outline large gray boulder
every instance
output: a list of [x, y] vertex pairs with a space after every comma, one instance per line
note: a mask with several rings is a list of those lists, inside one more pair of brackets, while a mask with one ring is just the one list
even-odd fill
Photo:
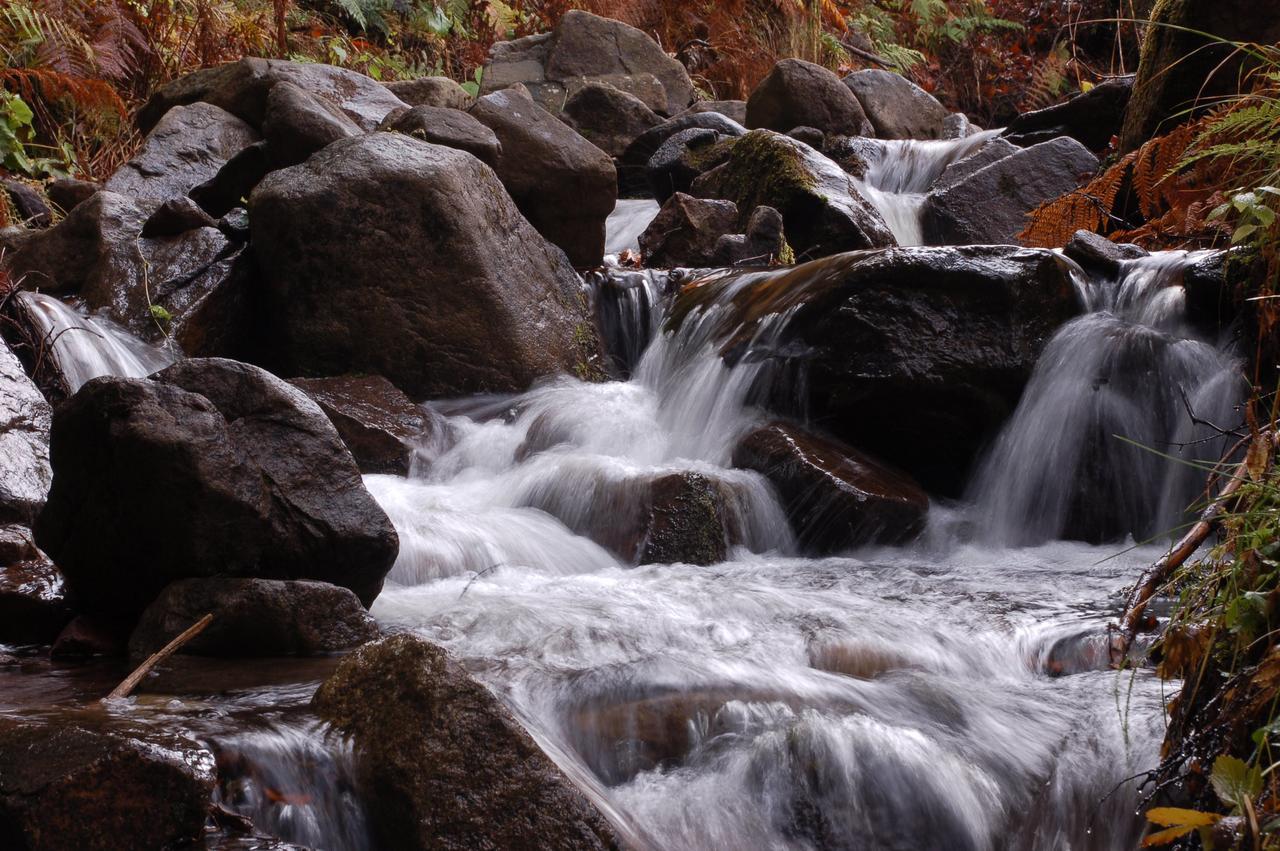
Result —
[[891, 71], [876, 69], [865, 69], [848, 74], [842, 81], [855, 96], [873, 127], [877, 138], [886, 139], [941, 139], [946, 137], [946, 123], [949, 113], [934, 97], [901, 75]]
[[479, 848], [598, 849], [617, 849], [623, 845], [606, 819], [543, 752], [502, 703], [441, 648], [411, 634], [402, 634], [363, 646], [348, 656], [316, 693], [312, 704], [318, 715], [349, 736], [354, 746], [358, 790], [382, 847], [420, 851], [460, 851]]
[[752, 92], [747, 102], [746, 126], [750, 129], [766, 129], [784, 133], [798, 127], [812, 127], [831, 135], [872, 136], [874, 131], [859, 101], [834, 73], [823, 67], [800, 59], [784, 59], [776, 64]]
[[249, 199], [252, 246], [263, 273], [274, 359], [284, 374], [321, 376], [353, 372], [383, 375], [415, 399], [525, 390], [538, 377], [564, 371], [590, 376], [599, 368], [598, 342], [579, 292], [580, 282], [561, 250], [546, 242], [521, 215], [491, 169], [467, 153], [390, 133], [377, 133], [334, 143], [304, 163], [269, 175]]
[[127, 197], [144, 210], [154, 209], [169, 199], [186, 195], [192, 188], [214, 177], [230, 158], [260, 139], [258, 133], [245, 122], [220, 107], [207, 103], [194, 103], [169, 110], [147, 136], [139, 152], [119, 169], [105, 184], [105, 190]]
[[930, 194], [924, 204], [923, 219], [926, 243], [938, 245], [990, 244], [1018, 244], [1017, 236], [1029, 225], [1028, 214], [1041, 204], [1076, 189], [1096, 171], [1099, 160], [1075, 139], [1060, 137], [1018, 151]]
[[135, 116], [140, 131], [149, 132], [172, 107], [201, 101], [219, 106], [255, 128], [261, 128], [270, 91], [277, 82], [287, 81], [338, 108], [365, 131], [373, 130], [390, 110], [406, 105], [382, 84], [362, 74], [326, 64], [246, 57], [238, 61], [186, 74], [158, 88]]
[[267, 96], [261, 132], [267, 142], [271, 161], [276, 168], [285, 167], [305, 161], [312, 154], [335, 141], [361, 134], [361, 127], [334, 104], [322, 98], [311, 94], [295, 83], [285, 80], [274, 85]]
[[579, 10], [570, 10], [561, 18], [553, 32], [495, 44], [492, 48], [481, 79], [482, 93], [494, 92], [519, 83], [526, 86], [540, 105], [552, 112], [559, 112], [575, 84], [594, 81], [603, 82], [634, 95], [655, 111], [673, 115], [688, 107], [694, 100], [694, 88], [686, 70], [645, 33], [626, 24]]
[[614, 209], [618, 195], [616, 170], [610, 156], [533, 102], [526, 91], [519, 87], [482, 96], [470, 110], [470, 114], [495, 133], [503, 148], [495, 171], [522, 214], [544, 237], [564, 250], [575, 268], [588, 268], [600, 265], [604, 252], [606, 219]]
[[877, 210], [859, 192], [850, 176], [835, 163], [804, 143], [770, 130], [755, 130], [734, 141], [728, 161], [695, 179], [690, 191], [698, 197], [726, 199], [737, 204], [743, 229], [747, 218], [758, 206], [770, 206], [782, 214], [788, 240], [799, 256], [815, 257], [845, 251], [896, 245], [894, 237]]
[[456, 82], [448, 77], [436, 76], [429, 76], [408, 80], [391, 82], [384, 84], [389, 91], [409, 106], [431, 106], [466, 110], [476, 99]]
[[604, 84], [595, 82], [583, 85], [566, 101], [562, 118], [582, 136], [612, 157], [620, 157], [639, 135], [662, 122], [662, 118], [637, 97]]
[[365, 489], [358, 469], [327, 417], [304, 393], [255, 366], [217, 359], [183, 361], [148, 379], [94, 378], [58, 408], [54, 418], [50, 448], [55, 477], [48, 502], [35, 527], [37, 541], [65, 574], [68, 593], [78, 611], [123, 617], [139, 614], [170, 581], [191, 577], [232, 576], [321, 580], [352, 589], [367, 606], [377, 595], [398, 550], [396, 530]]
[[16, 521], [30, 523], [44, 504], [52, 478], [49, 457], [49, 433], [51, 422], [51, 409], [37, 387], [28, 377], [20, 361], [4, 342], [0, 339], [0, 523]]
[[426, 142], [466, 151], [492, 167], [498, 167], [503, 147], [494, 132], [466, 112], [457, 109], [428, 106], [416, 106], [406, 110], [396, 110], [389, 114], [379, 129], [401, 133]]

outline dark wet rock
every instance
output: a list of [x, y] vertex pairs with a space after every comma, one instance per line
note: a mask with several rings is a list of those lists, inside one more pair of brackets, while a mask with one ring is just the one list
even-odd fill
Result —
[[827, 138], [825, 133], [821, 130], [811, 127], [802, 126], [791, 129], [786, 135], [811, 147], [818, 151], [822, 151], [826, 144]]
[[465, 110], [476, 100], [459, 84], [448, 77], [436, 76], [429, 76], [408, 80], [391, 82], [384, 84], [389, 91], [408, 106], [430, 106]]
[[274, 167], [271, 151], [266, 141], [260, 141], [244, 148], [224, 164], [212, 178], [192, 188], [188, 195], [212, 217], [221, 217], [237, 206], [241, 205], [261, 179]]
[[171, 237], [201, 228], [216, 228], [218, 222], [189, 197], [181, 196], [164, 202], [148, 217], [141, 230], [142, 238]]
[[50, 407], [37, 387], [26, 374], [22, 364], [4, 341], [0, 339], [0, 523], [18, 522], [31, 523], [44, 504], [52, 477], [49, 458]]
[[1134, 78], [1126, 77], [1106, 81], [1060, 104], [1020, 115], [1009, 123], [1002, 135], [1015, 144], [1024, 147], [1064, 136], [1073, 138], [1095, 153], [1106, 149], [1114, 136], [1120, 133], [1126, 107], [1132, 92]]
[[80, 660], [95, 657], [120, 657], [125, 655], [128, 636], [132, 618], [121, 618], [108, 615], [77, 615], [59, 632], [50, 650], [51, 658], [57, 660]]
[[730, 234], [721, 237], [716, 246], [712, 266], [788, 264], [794, 262], [794, 253], [785, 238], [783, 217], [772, 207], [761, 206], [751, 213], [744, 234]]
[[639, 97], [651, 108], [670, 115], [685, 109], [694, 99], [693, 85], [685, 68], [642, 31], [618, 21], [597, 16], [581, 10], [570, 10], [561, 18], [553, 32], [493, 44], [481, 80], [482, 92], [489, 93], [520, 83], [526, 86], [540, 105], [552, 112], [558, 112], [575, 83], [600, 81]]
[[874, 132], [858, 100], [834, 73], [823, 67], [800, 59], [785, 59], [777, 63], [753, 91], [747, 102], [747, 128], [752, 129], [766, 129], [784, 133], [801, 126], [810, 127], [835, 135], [872, 136]]
[[[1258, 279], [1265, 274], [1263, 264], [1259, 262], [1256, 254], [1242, 248], [1228, 251], [1216, 251], [1201, 258], [1183, 270], [1182, 283], [1186, 296], [1186, 314], [1189, 321], [1207, 335], [1215, 335], [1226, 329], [1241, 312], [1241, 297], [1246, 290], [1255, 291]], [[1260, 360], [1264, 360], [1275, 345], [1273, 334], [1272, 340], [1264, 343]], [[1266, 327], [1245, 317], [1246, 334], [1252, 334], [1254, 328]]]
[[56, 411], [50, 452], [55, 474], [48, 504], [36, 524], [36, 540], [64, 571], [69, 596], [79, 611], [124, 615], [140, 612], [172, 580], [213, 575], [322, 580], [352, 589], [367, 606], [377, 595], [397, 552], [397, 537], [388, 519], [365, 489], [356, 465], [325, 414], [302, 392], [255, 366], [218, 359], [189, 359], [158, 373], [153, 380], [102, 378], [90, 381]]
[[739, 214], [736, 205], [728, 201], [700, 199], [681, 193], [676, 193], [668, 199], [639, 239], [646, 265], [661, 268], [680, 266], [705, 267], [715, 263], [717, 243], [721, 236], [732, 233], [737, 229]]
[[108, 851], [166, 848], [201, 839], [215, 781], [213, 756], [193, 741], [173, 736], [143, 740], [108, 730], [99, 730], [55, 720], [0, 718], [0, 846], [17, 851]]
[[56, 294], [75, 293], [96, 279], [118, 277], [118, 269], [135, 264], [136, 242], [146, 217], [142, 210], [128, 198], [111, 192], [99, 192], [77, 206], [56, 226], [32, 236], [6, 257], [8, 270], [14, 278], [21, 278], [24, 288]]
[[334, 143], [302, 165], [271, 174], [249, 200], [253, 242], [271, 305], [268, 313], [283, 374], [324, 376], [356, 371], [384, 376], [415, 399], [483, 393], [522, 391], [539, 376], [568, 371], [590, 377], [599, 367], [599, 345], [579, 292], [580, 282], [561, 251], [543, 240], [523, 218], [489, 168], [463, 152], [424, 143], [399, 134], [379, 133]]
[[492, 167], [497, 167], [502, 153], [502, 145], [493, 131], [467, 113], [456, 109], [426, 106], [419, 106], [389, 114], [380, 129], [401, 133], [426, 142], [466, 151]]
[[801, 548], [807, 551], [826, 554], [869, 543], [899, 544], [914, 537], [922, 530], [929, 507], [928, 495], [907, 475], [834, 439], [826, 438], [785, 422], [773, 422], [753, 430], [740, 441], [733, 453], [733, 466], [754, 470], [765, 476], [778, 491]]
[[195, 186], [213, 177], [224, 164], [244, 148], [259, 140], [257, 132], [242, 120], [217, 106], [206, 103], [196, 103], [171, 109], [148, 135], [138, 153], [106, 182], [104, 189], [127, 197], [143, 209], [150, 210], [172, 198], [186, 195]]
[[458, 849], [536, 847], [544, 849], [617, 849], [623, 845], [605, 818], [551, 761], [499, 700], [439, 647], [410, 634], [402, 634], [360, 647], [343, 661], [335, 674], [318, 689], [312, 704], [317, 713], [351, 738], [354, 745], [358, 785], [379, 839], [388, 847], [407, 849]]
[[713, 112], [688, 112], [664, 122], [642, 133], [627, 149], [619, 160], [619, 183], [624, 192], [634, 195], [638, 194], [647, 197], [649, 193], [646, 171], [652, 159], [668, 140], [685, 131], [696, 129], [713, 131], [725, 137], [736, 137], [744, 135], [747, 131], [744, 127], [723, 115]]
[[277, 82], [286, 81], [338, 108], [363, 130], [372, 131], [389, 111], [406, 105], [381, 84], [357, 72], [318, 63], [303, 63], [255, 58], [245, 58], [234, 62], [189, 73], [160, 87], [137, 114], [136, 123], [143, 132], [148, 132], [175, 106], [203, 101], [221, 107], [256, 128], [261, 128], [270, 92]]
[[712, 100], [710, 101], [697, 101], [682, 115], [686, 114], [708, 112], [718, 113], [727, 117], [737, 123], [746, 126], [747, 104], [745, 100]]
[[878, 140], [864, 137], [838, 137], [828, 141], [827, 147], [822, 151], [826, 156], [836, 163], [847, 173], [859, 179], [865, 179], [870, 169], [884, 158], [886, 151], [886, 145]]
[[891, 71], [878, 69], [865, 69], [848, 74], [842, 81], [856, 97], [873, 128], [875, 137], [885, 139], [940, 139], [945, 137], [945, 124], [949, 113], [934, 97], [901, 75]]
[[215, 616], [206, 628], [182, 647], [181, 654], [227, 657], [309, 656], [340, 652], [379, 637], [379, 627], [352, 591], [325, 582], [214, 577], [180, 580], [167, 586], [143, 613], [129, 640], [129, 656], [138, 661], [160, 649], [207, 614]]
[[314, 153], [335, 141], [361, 134], [361, 126], [330, 101], [313, 95], [292, 82], [284, 81], [273, 86], [267, 96], [261, 131], [268, 144], [272, 164], [278, 168], [303, 162]]
[[8, 197], [17, 216], [27, 227], [44, 228], [52, 224], [53, 220], [52, 213], [41, 194], [29, 184], [13, 179], [2, 179], [0, 183]]
[[327, 415], [364, 473], [408, 475], [416, 442], [426, 436], [433, 424], [423, 409], [415, 405], [389, 381], [379, 376], [341, 376], [328, 378], [296, 379], [290, 381], [309, 395]]
[[726, 560], [728, 541], [732, 533], [723, 491], [717, 482], [702, 474], [686, 472], [666, 475], [652, 481], [648, 506], [648, 521], [640, 550], [638, 564], [662, 564], [681, 563], [697, 565], [715, 564]]
[[960, 183], [982, 169], [1018, 152], [1019, 148], [1003, 138], [996, 137], [990, 140], [973, 152], [947, 165], [929, 189], [934, 192], [941, 191]]
[[69, 212], [102, 188], [101, 184], [89, 181], [72, 178], [60, 178], [50, 182], [46, 187], [46, 193], [51, 202], [55, 205], [65, 214]]
[[662, 122], [662, 118], [635, 96], [601, 83], [588, 83], [579, 88], [566, 102], [563, 111], [564, 120], [584, 138], [611, 156], [619, 158], [639, 135]]
[[676, 192], [689, 192], [696, 177], [727, 161], [732, 149], [730, 145], [719, 144], [730, 138], [713, 130], [702, 128], [689, 128], [673, 135], [664, 142], [649, 160], [646, 169], [646, 176], [654, 197], [660, 204], [666, 202]]
[[217, 223], [218, 229], [231, 239], [238, 242], [248, 241], [250, 233], [247, 210], [242, 206], [234, 208], [219, 219]]
[[1094, 173], [1098, 166], [1098, 159], [1078, 142], [1068, 137], [1061, 137], [1020, 150], [930, 194], [924, 206], [923, 220], [926, 240], [929, 244], [952, 245], [979, 244], [1017, 244], [1017, 237], [1028, 225], [1028, 214], [1041, 204], [1073, 190]]
[[35, 546], [31, 531], [24, 526], [0, 526], [0, 644], [50, 644], [73, 616], [66, 602], [61, 575], [49, 559]]
[[858, 191], [847, 173], [831, 160], [801, 142], [768, 130], [756, 130], [733, 142], [732, 152], [726, 163], [702, 175], [694, 182], [692, 195], [733, 201], [744, 218], [761, 205], [772, 207], [783, 215], [788, 240], [799, 255], [818, 256], [844, 251], [895, 245], [894, 237], [874, 207]]
[[1089, 231], [1078, 230], [1064, 248], [1064, 254], [1081, 265], [1086, 270], [1110, 276], [1118, 276], [1122, 263], [1144, 257], [1149, 254], [1139, 246], [1133, 244], [1115, 243], [1103, 236]]
[[471, 108], [470, 114], [495, 133], [503, 148], [496, 173], [523, 215], [543, 237], [562, 248], [577, 269], [598, 266], [604, 257], [605, 223], [617, 200], [617, 173], [610, 157], [535, 103], [520, 89], [510, 89], [484, 96]]

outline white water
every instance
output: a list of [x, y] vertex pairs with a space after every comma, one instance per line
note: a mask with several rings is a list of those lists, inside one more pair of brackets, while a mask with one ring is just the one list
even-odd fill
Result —
[[606, 220], [606, 240], [605, 255], [615, 257], [627, 249], [639, 253], [639, 238], [659, 211], [659, 205], [653, 200], [640, 200], [618, 199], [614, 210]]
[[60, 371], [67, 381], [69, 391], [74, 392], [92, 378], [108, 375], [131, 377], [144, 377], [173, 363], [176, 358], [170, 351], [145, 343], [108, 319], [90, 317], [54, 297], [38, 293], [24, 292], [18, 294], [41, 334], [51, 342], [50, 349]]

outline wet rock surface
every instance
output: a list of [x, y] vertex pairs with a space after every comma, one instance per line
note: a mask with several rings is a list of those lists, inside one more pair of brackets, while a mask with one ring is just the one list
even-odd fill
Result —
[[662, 122], [662, 118], [637, 97], [602, 83], [588, 83], [579, 88], [564, 104], [563, 119], [586, 139], [611, 156], [620, 157], [638, 136]]
[[934, 97], [904, 77], [894, 72], [877, 69], [865, 69], [848, 75], [841, 80], [857, 98], [878, 139], [945, 139], [945, 124], [949, 113]]
[[667, 200], [649, 226], [640, 237], [640, 246], [647, 265], [660, 268], [679, 266], [705, 267], [713, 264], [717, 256], [717, 245], [721, 236], [736, 232], [739, 216], [737, 206], [729, 201], [698, 199], [682, 193], [677, 193]]
[[476, 99], [456, 82], [448, 77], [434, 76], [386, 83], [386, 88], [408, 106], [431, 106], [466, 110]]
[[155, 652], [207, 614], [214, 614], [208, 626], [180, 649], [180, 653], [226, 657], [285, 656], [321, 655], [349, 649], [379, 636], [378, 626], [352, 591], [325, 582], [217, 577], [180, 580], [167, 586], [144, 611], [129, 640], [129, 654], [136, 662]]
[[343, 376], [311, 379], [292, 379], [291, 383], [306, 392], [325, 412], [364, 473], [408, 475], [416, 443], [425, 438], [436, 428], [443, 427], [387, 380], [379, 376]]
[[[271, 174], [249, 199], [253, 246], [266, 281], [272, 329], [278, 344], [275, 356], [282, 374], [320, 376], [356, 371], [384, 376], [415, 399], [522, 390], [538, 377], [563, 371], [588, 376], [599, 360], [598, 342], [579, 293], [579, 280], [561, 251], [548, 243], [525, 221], [490, 169], [468, 154], [395, 134], [377, 133], [332, 144], [305, 164]], [[362, 222], [381, 221], [382, 227], [370, 230]]]
[[765, 129], [785, 133], [797, 127], [813, 127], [825, 133], [854, 136], [872, 136], [874, 131], [859, 101], [834, 73], [823, 67], [800, 59], [784, 59], [776, 64], [752, 92], [747, 102], [746, 126], [750, 129]]
[[5, 343], [0, 339], [0, 523], [11, 521], [31, 522], [44, 504], [52, 477], [49, 459], [49, 432], [51, 421], [51, 409], [34, 383], [27, 377], [22, 364]]
[[1133, 77], [1125, 77], [1106, 81], [1062, 103], [1019, 115], [1006, 127], [1003, 136], [1019, 146], [1025, 147], [1062, 136], [1072, 137], [1091, 151], [1100, 152], [1107, 148], [1113, 137], [1119, 134], [1133, 87]]
[[494, 132], [464, 111], [455, 109], [427, 106], [417, 106], [404, 111], [397, 111], [388, 115], [379, 129], [401, 133], [426, 142], [466, 151], [491, 166], [497, 167], [503, 149]]
[[36, 547], [30, 529], [16, 525], [0, 526], [0, 644], [50, 644], [73, 616], [66, 601], [61, 574], [45, 554]]
[[313, 95], [295, 83], [286, 80], [271, 87], [266, 99], [262, 124], [262, 133], [268, 145], [272, 164], [277, 168], [285, 167], [305, 161], [309, 156], [335, 141], [357, 135], [361, 132], [361, 127], [333, 103]]
[[91, 381], [60, 407], [54, 419], [51, 454], [55, 475], [50, 501], [36, 524], [36, 539], [65, 573], [69, 595], [78, 611], [117, 615], [139, 614], [171, 580], [212, 575], [324, 580], [353, 589], [367, 606], [377, 595], [398, 549], [395, 530], [365, 489], [353, 460], [323, 412], [303, 393], [255, 366], [214, 359], [179, 362], [150, 380], [103, 378]]
[[358, 783], [378, 836], [390, 847], [413, 849], [456, 849], [517, 847], [529, 844], [548, 849], [618, 848], [623, 846], [606, 820], [544, 753], [496, 697], [467, 674], [442, 648], [407, 633], [363, 646], [348, 657], [316, 693], [312, 704], [317, 713], [351, 738], [355, 747]]

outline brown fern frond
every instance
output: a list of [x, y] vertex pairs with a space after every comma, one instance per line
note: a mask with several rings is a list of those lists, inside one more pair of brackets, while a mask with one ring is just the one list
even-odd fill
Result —
[[1083, 187], [1039, 206], [1029, 214], [1029, 225], [1018, 237], [1022, 244], [1034, 247], [1062, 247], [1078, 229], [1099, 232], [1108, 229], [1117, 197], [1138, 152], [1134, 152], [1121, 159], [1096, 178]]
[[97, 79], [86, 79], [44, 68], [2, 68], [0, 72], [0, 87], [16, 90], [22, 97], [33, 100], [41, 97], [47, 102], [69, 97], [79, 108], [92, 112], [110, 111], [126, 118], [128, 110], [120, 95], [105, 81]]

